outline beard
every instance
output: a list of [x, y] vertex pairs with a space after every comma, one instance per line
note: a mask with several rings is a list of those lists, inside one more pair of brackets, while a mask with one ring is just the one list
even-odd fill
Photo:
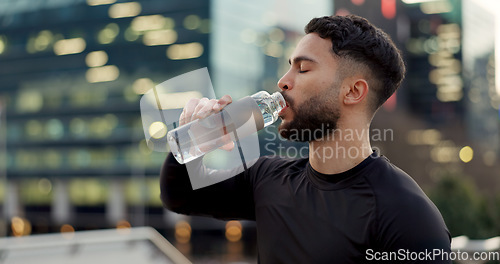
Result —
[[340, 111], [337, 105], [338, 92], [339, 86], [337, 85], [332, 85], [327, 94], [318, 94], [308, 99], [299, 105], [295, 105], [293, 101], [283, 91], [283, 95], [286, 101], [289, 102], [289, 108], [294, 114], [293, 119], [289, 122], [280, 124], [278, 128], [279, 132], [282, 137], [291, 141], [304, 142], [319, 141], [333, 134], [337, 127], [337, 123], [340, 117]]

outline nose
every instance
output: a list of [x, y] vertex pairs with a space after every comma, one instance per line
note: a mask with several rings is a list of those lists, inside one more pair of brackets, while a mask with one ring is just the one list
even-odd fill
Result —
[[288, 72], [284, 74], [278, 82], [278, 87], [283, 91], [288, 90], [292, 88], [292, 81], [289, 75], [289, 72]]

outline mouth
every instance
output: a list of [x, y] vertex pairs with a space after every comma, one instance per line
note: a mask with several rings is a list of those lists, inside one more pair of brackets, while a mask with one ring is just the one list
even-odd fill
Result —
[[288, 109], [289, 105], [288, 101], [285, 100], [286, 104], [278, 114], [279, 117], [283, 118], [284, 112]]

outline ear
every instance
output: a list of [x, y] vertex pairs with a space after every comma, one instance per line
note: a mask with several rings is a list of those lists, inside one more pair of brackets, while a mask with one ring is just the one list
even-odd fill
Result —
[[369, 90], [369, 87], [367, 81], [363, 79], [358, 79], [349, 86], [349, 89], [345, 95], [343, 100], [344, 104], [348, 105], [352, 105], [357, 104], [363, 101], [367, 95]]

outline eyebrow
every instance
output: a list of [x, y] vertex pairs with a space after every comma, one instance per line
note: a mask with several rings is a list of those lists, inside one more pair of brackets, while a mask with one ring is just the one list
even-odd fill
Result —
[[[317, 61], [309, 57], [305, 56], [298, 56], [293, 59], [293, 63], [295, 64], [299, 63], [303, 61], [307, 61], [315, 63], [317, 63]], [[288, 61], [290, 65], [292, 64], [292, 60], [290, 58], [289, 61]]]

